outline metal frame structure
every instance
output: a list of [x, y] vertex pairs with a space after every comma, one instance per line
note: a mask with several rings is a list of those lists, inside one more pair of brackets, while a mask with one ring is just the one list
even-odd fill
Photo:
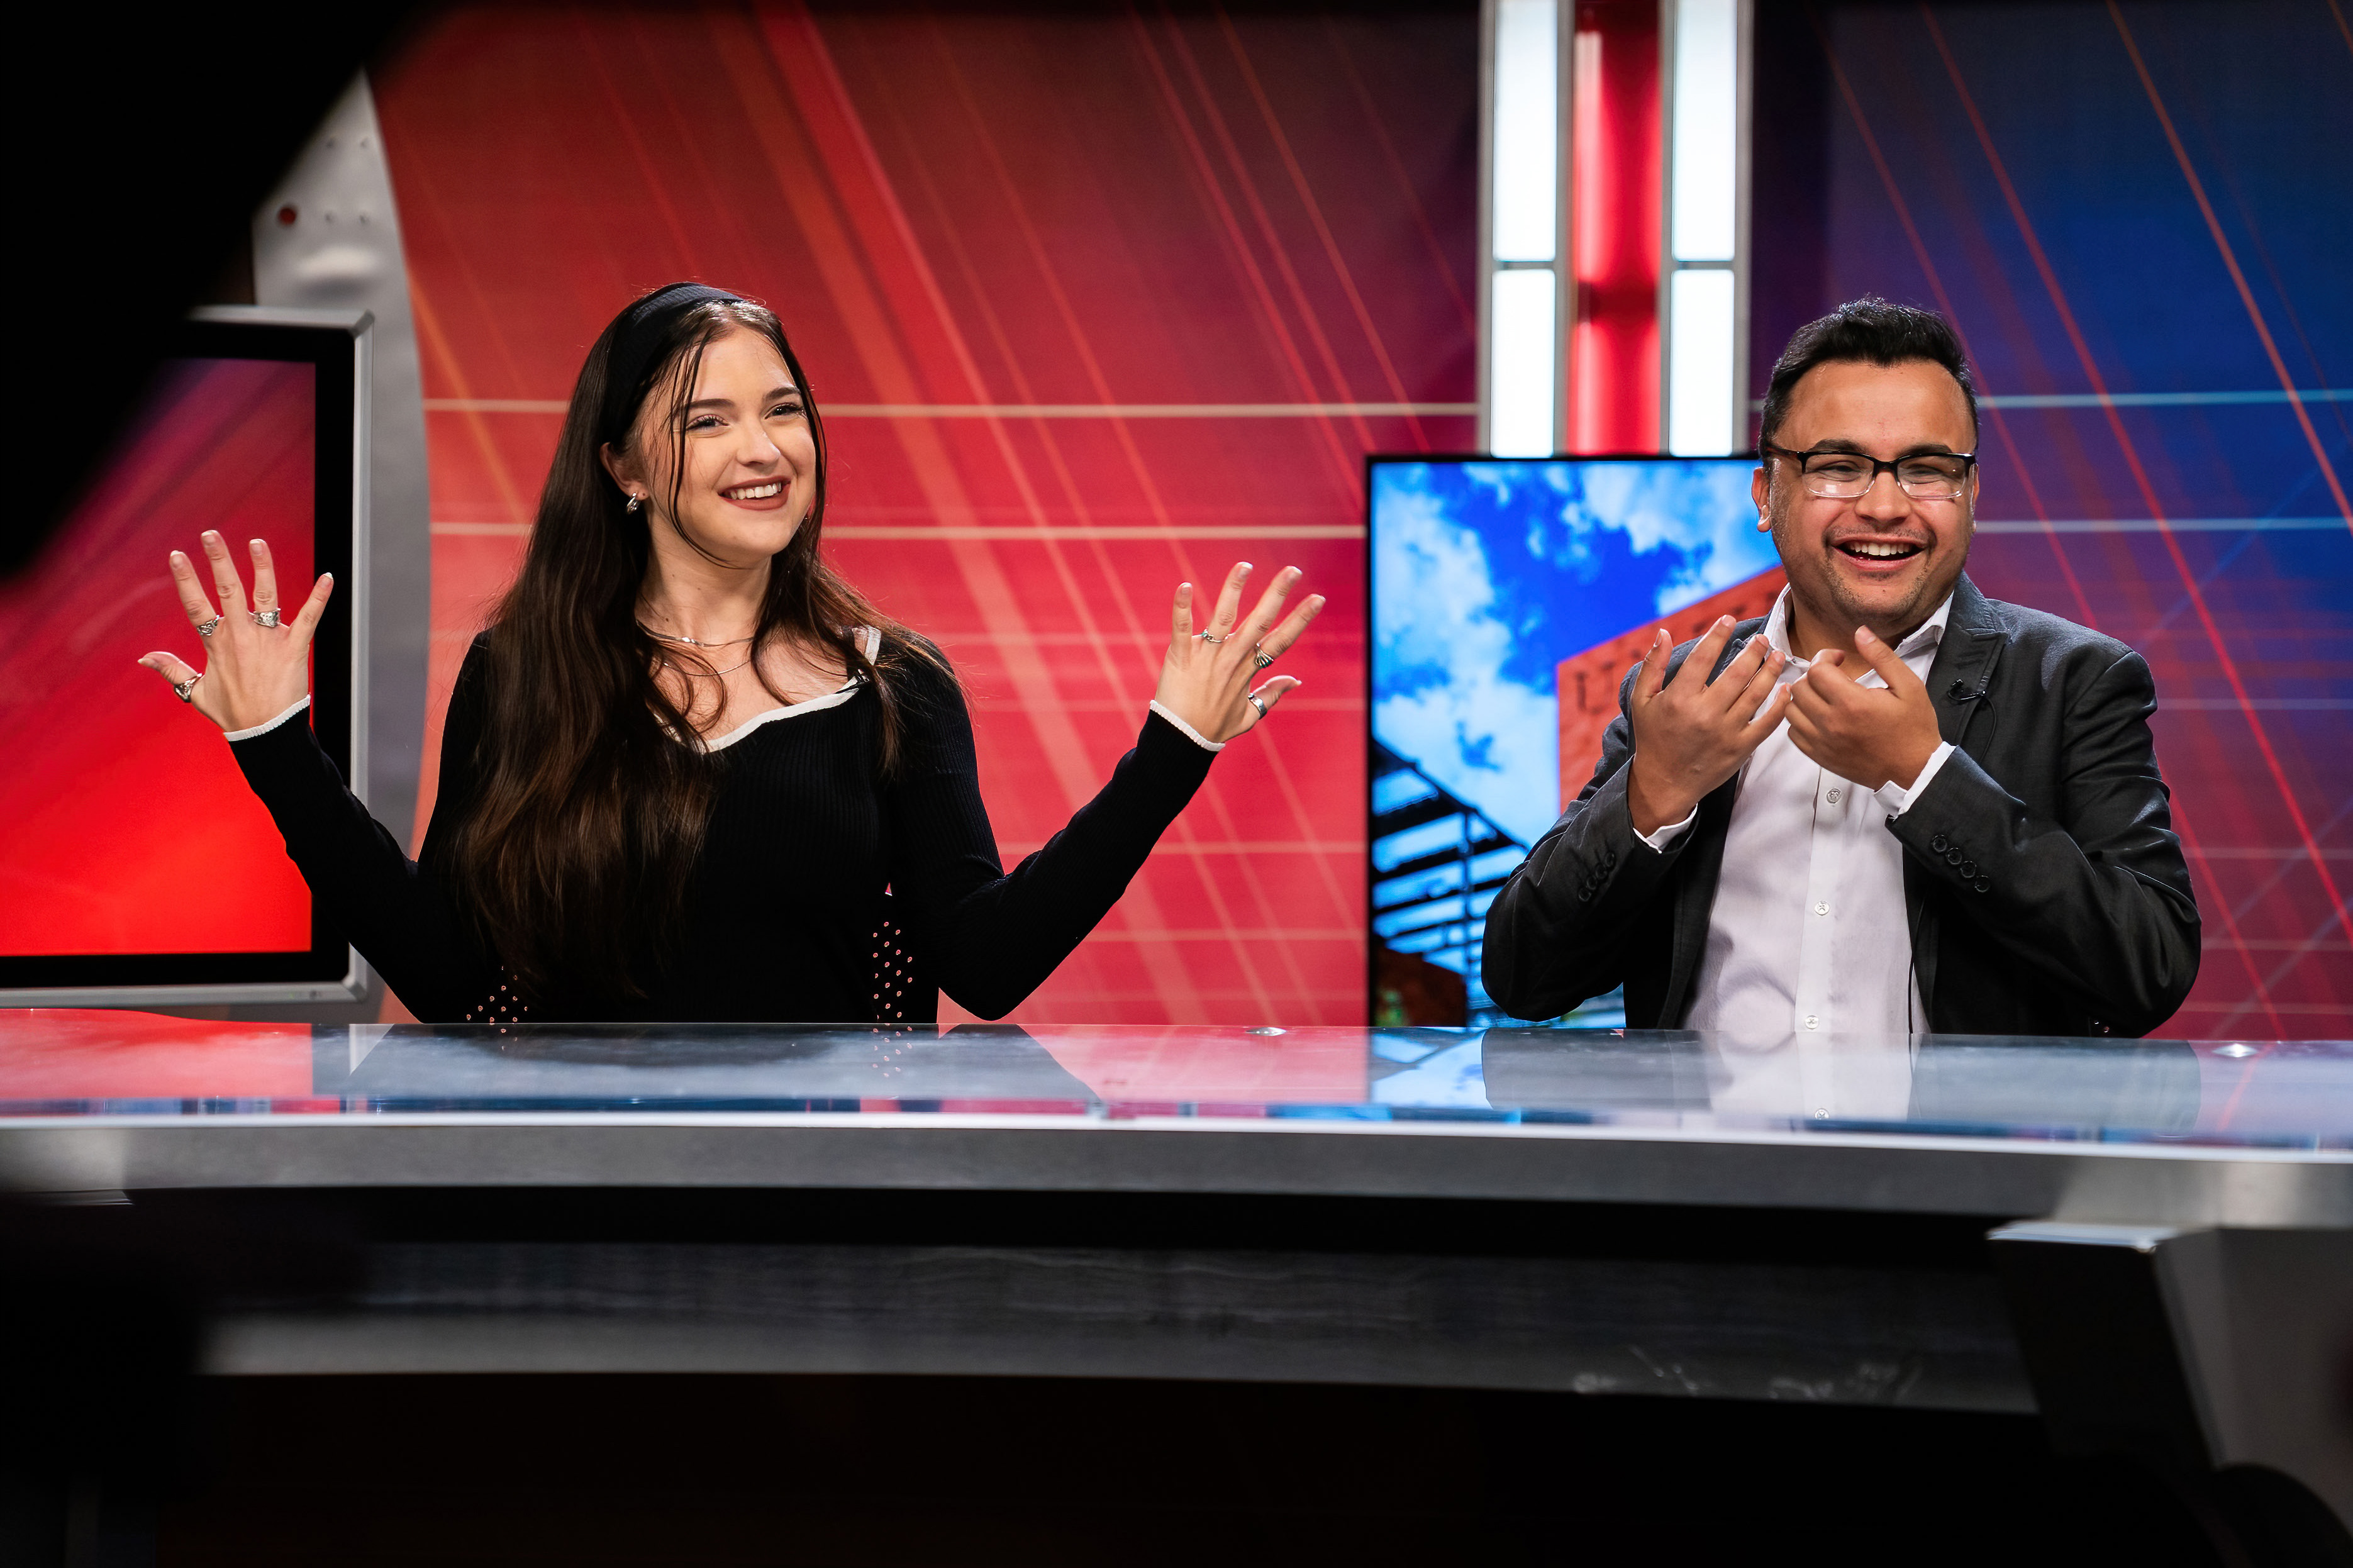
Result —
[[[1660, 109], [1662, 123], [1661, 265], [1655, 309], [1659, 330], [1659, 424], [1662, 449], [1678, 456], [1722, 456], [1746, 449], [1753, 121], [1754, 0], [1659, 0]], [[1498, 345], [1494, 297], [1499, 278], [1526, 271], [1548, 271], [1554, 281], [1552, 451], [1569, 451], [1571, 366], [1577, 307], [1574, 245], [1575, 16], [1573, 0], [1482, 0], [1481, 27], [1478, 355], [1478, 447], [1495, 451]], [[1498, 257], [1499, 45], [1505, 5], [1549, 8], [1556, 51], [1553, 103], [1556, 167], [1554, 242], [1550, 258]], [[1688, 16], [1703, 6], [1719, 12], [1728, 6], [1735, 25], [1731, 242], [1728, 254], [1679, 258], [1674, 240], [1679, 38], [1689, 41]], [[1733, 289], [1730, 315], [1728, 439], [1701, 447], [1674, 441], [1676, 278], [1682, 272], [1730, 272]], [[1515, 450], [1505, 455], [1524, 457], [1544, 455]]]

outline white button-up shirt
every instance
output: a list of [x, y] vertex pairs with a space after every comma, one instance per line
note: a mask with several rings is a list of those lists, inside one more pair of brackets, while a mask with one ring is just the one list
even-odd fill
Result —
[[[1685, 1026], [1755, 1039], [1827, 1034], [1907, 1034], [1926, 1026], [1912, 965], [1901, 844], [1884, 825], [1926, 790], [1954, 748], [1942, 742], [1908, 789], [1891, 783], [1874, 792], [1825, 772], [1795, 746], [1785, 721], [1749, 757], [1739, 775], [1704, 954]], [[1909, 669], [1925, 679], [1944, 633], [1950, 597], [1895, 649]], [[1772, 648], [1788, 656], [1788, 591], [1783, 590], [1762, 632]], [[1667, 849], [1695, 820], [1697, 812], [1643, 838], [1654, 850]], [[1792, 656], [1778, 678], [1782, 684], [1802, 678], [1810, 662]], [[1859, 684], [1884, 687], [1876, 670], [1864, 670]]]

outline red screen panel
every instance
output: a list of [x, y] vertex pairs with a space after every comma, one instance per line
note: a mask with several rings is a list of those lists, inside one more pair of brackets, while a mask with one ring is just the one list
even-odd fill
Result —
[[0, 727], [10, 765], [0, 771], [0, 957], [303, 952], [312, 944], [310, 894], [216, 728], [174, 702], [161, 679], [134, 660], [160, 648], [200, 663], [199, 646], [172, 588], [165, 560], [174, 547], [196, 554], [201, 531], [217, 528], [241, 555], [243, 540], [267, 537], [290, 598], [297, 601], [312, 575], [316, 369], [307, 363], [195, 359], [171, 362], [104, 475], [31, 569], [0, 586]]

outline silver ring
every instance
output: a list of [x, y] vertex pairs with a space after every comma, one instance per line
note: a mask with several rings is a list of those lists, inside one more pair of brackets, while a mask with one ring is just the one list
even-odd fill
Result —
[[257, 626], [266, 628], [276, 628], [281, 625], [281, 613], [280, 607], [273, 607], [267, 610], [248, 611], [249, 619]]
[[224, 617], [216, 614], [209, 619], [197, 625], [195, 629], [200, 637], [208, 639], [223, 625]]
[[1246, 700], [1256, 709], [1261, 721], [1268, 716], [1269, 710], [1263, 700], [1255, 693], [1249, 693]]
[[1198, 639], [1212, 645], [1218, 645], [1228, 639], [1231, 634], [1220, 635], [1204, 631], [1195, 634]]
[[175, 694], [183, 703], [191, 703], [193, 690], [204, 677], [202, 672], [197, 672], [184, 681], [173, 683], [173, 689]]
[[1262, 670], [1271, 667], [1275, 661], [1274, 656], [1269, 655], [1260, 647], [1254, 645], [1252, 652], [1253, 659], [1256, 668]]

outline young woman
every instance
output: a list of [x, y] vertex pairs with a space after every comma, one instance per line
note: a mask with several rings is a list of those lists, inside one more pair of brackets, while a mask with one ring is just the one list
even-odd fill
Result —
[[939, 989], [980, 1016], [999, 1016], [1027, 996], [1103, 918], [1206, 774], [1216, 751], [1264, 719], [1295, 679], [1249, 683], [1294, 641], [1324, 602], [1314, 595], [1276, 625], [1298, 572], [1284, 570], [1245, 620], [1238, 616], [1248, 563], [1229, 573], [1204, 630], [1195, 631], [1191, 584], [1177, 586], [1171, 639], [1141, 734], [1103, 790], [1039, 851], [1005, 873], [981, 800], [970, 721], [955, 679], [937, 649], [870, 605], [821, 558], [826, 458], [822, 425], [798, 363], [770, 310], [716, 288], [674, 283], [630, 304], [593, 345], [573, 396], [521, 574], [460, 668], [446, 721], [438, 803], [417, 862], [353, 800], [304, 721], [309, 644], [333, 585], [324, 575], [284, 625], [267, 543], [253, 540], [251, 607], [225, 540], [205, 534], [217, 603], [176, 551], [170, 570], [207, 660], [201, 673], [164, 651], [142, 659], [222, 731], [321, 905], [419, 1017], [430, 1020], [931, 1020]]

